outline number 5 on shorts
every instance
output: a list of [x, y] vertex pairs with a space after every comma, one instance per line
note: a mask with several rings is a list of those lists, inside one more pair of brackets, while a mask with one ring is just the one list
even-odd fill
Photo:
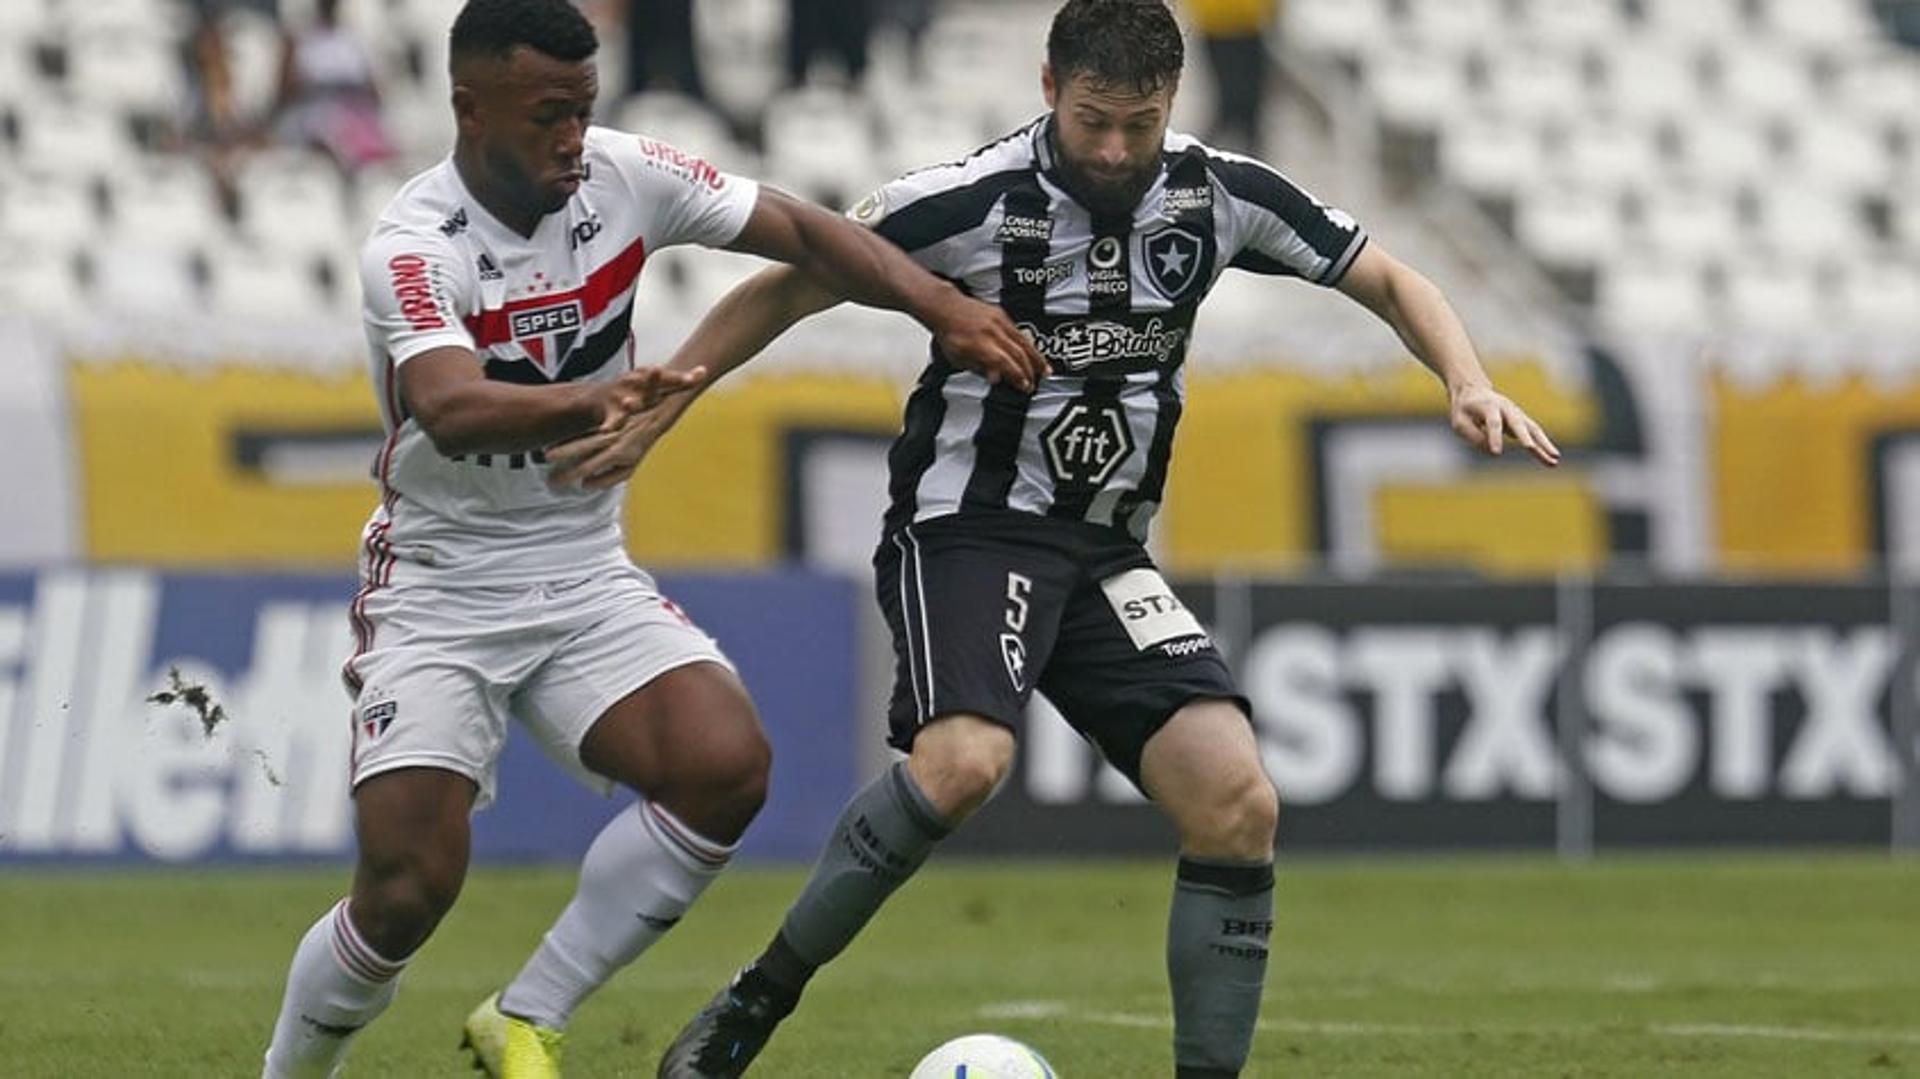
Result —
[[1007, 594], [1008, 606], [1004, 616], [1008, 629], [1017, 634], [1023, 633], [1028, 614], [1029, 604], [1028, 597], [1033, 586], [1030, 578], [1015, 572], [1009, 572], [1007, 576]]

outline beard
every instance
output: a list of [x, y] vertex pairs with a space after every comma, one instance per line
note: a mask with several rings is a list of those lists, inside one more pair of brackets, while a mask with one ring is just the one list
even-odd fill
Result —
[[1093, 176], [1078, 164], [1066, 159], [1063, 154], [1057, 165], [1071, 195], [1095, 216], [1129, 216], [1159, 175], [1157, 163], [1139, 167], [1117, 176]]

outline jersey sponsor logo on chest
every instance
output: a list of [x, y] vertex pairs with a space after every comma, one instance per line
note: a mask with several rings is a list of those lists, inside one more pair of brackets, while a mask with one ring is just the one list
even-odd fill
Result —
[[1013, 267], [1010, 271], [1015, 282], [1022, 285], [1050, 285], [1064, 281], [1074, 275], [1075, 263], [1070, 260], [1060, 260], [1037, 267]]
[[1067, 322], [1045, 330], [1031, 322], [1022, 322], [1017, 326], [1034, 344], [1036, 349], [1054, 366], [1071, 372], [1106, 363], [1144, 360], [1164, 365], [1182, 355], [1187, 333], [1185, 327], [1165, 325], [1159, 317], [1153, 317], [1137, 327], [1120, 322], [1097, 319]]
[[1069, 486], [1099, 487], [1106, 483], [1136, 448], [1132, 433], [1121, 410], [1113, 404], [1076, 402], [1065, 409], [1042, 434], [1049, 470], [1058, 484]]
[[1130, 292], [1129, 271], [1122, 265], [1123, 245], [1119, 238], [1112, 236], [1103, 236], [1094, 242], [1088, 252], [1088, 292], [1092, 295], [1124, 295]]
[[1011, 242], [1049, 242], [1053, 232], [1053, 221], [1046, 217], [1034, 217], [1009, 214], [1004, 216], [994, 236], [994, 242], [1004, 244]]

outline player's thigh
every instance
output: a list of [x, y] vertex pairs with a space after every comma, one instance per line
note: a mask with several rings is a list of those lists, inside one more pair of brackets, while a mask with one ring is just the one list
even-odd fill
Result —
[[889, 710], [890, 744], [910, 750], [922, 728], [943, 716], [966, 715], [1015, 730], [1042, 669], [1047, 665], [1064, 605], [1071, 590], [1075, 567], [1061, 552], [1038, 542], [996, 541], [979, 535], [970, 521], [935, 521], [904, 528], [884, 538], [875, 558], [877, 601], [891, 634], [895, 655], [895, 681]]
[[1205, 631], [1179, 601], [1157, 570], [1149, 565], [1136, 565], [1088, 578], [1073, 595], [1061, 623], [1059, 637], [1040, 688], [1074, 728], [1096, 744], [1110, 764], [1152, 796], [1142, 777], [1143, 753], [1175, 715], [1196, 702], [1220, 701], [1250, 737], [1247, 706], [1224, 660]]
[[718, 644], [660, 592], [650, 577], [637, 570], [608, 577], [590, 601], [598, 616], [557, 650], [512, 698], [512, 708], [544, 750], [585, 783], [602, 790], [615, 781], [656, 798], [675, 783], [714, 783], [736, 773], [764, 773], [768, 756], [765, 737], [750, 698]]
[[1246, 713], [1236, 701], [1206, 697], [1186, 703], [1146, 741], [1141, 758], [1141, 787], [1168, 813], [1187, 848], [1196, 853], [1224, 856], [1257, 857], [1270, 850], [1278, 807], [1276, 792], [1262, 765], [1257, 740]]

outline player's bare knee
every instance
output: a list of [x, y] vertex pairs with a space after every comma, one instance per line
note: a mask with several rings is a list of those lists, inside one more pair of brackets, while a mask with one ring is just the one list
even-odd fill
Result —
[[1014, 738], [1007, 729], [969, 717], [958, 717], [952, 727], [944, 727], [933, 737], [924, 736], [915, 742], [910, 769], [930, 801], [950, 819], [959, 820], [973, 812], [991, 796], [1010, 769], [1014, 753]]
[[1198, 812], [1186, 814], [1182, 838], [1183, 846], [1188, 852], [1206, 856], [1253, 860], [1271, 857], [1277, 827], [1278, 795], [1271, 782], [1262, 774], [1256, 773], [1227, 780], [1211, 791]]
[[746, 821], [755, 816], [766, 800], [772, 757], [771, 745], [756, 726], [748, 736], [743, 736], [723, 759], [715, 762], [711, 785], [719, 801], [723, 802], [728, 810]]
[[427, 939], [456, 901], [461, 888], [463, 874], [451, 868], [418, 862], [394, 871], [357, 877], [350, 905], [355, 925], [373, 948], [383, 956], [394, 958], [408, 956]]

